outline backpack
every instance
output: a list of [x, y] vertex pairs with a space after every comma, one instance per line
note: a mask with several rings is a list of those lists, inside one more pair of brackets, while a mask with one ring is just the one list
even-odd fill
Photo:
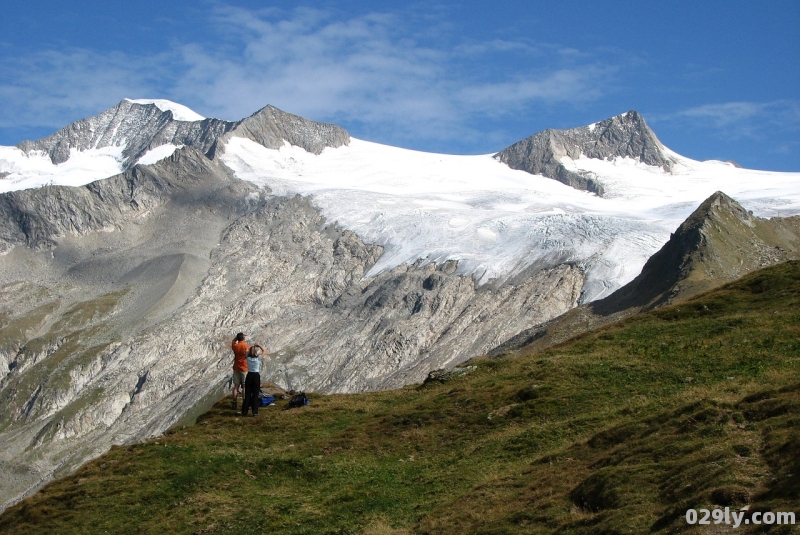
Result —
[[309, 401], [306, 396], [304, 392], [299, 392], [292, 397], [288, 403], [286, 409], [299, 407], [304, 406], [309, 404]]
[[260, 405], [263, 406], [267, 406], [275, 402], [275, 397], [271, 395], [265, 394], [261, 394], [259, 395]]

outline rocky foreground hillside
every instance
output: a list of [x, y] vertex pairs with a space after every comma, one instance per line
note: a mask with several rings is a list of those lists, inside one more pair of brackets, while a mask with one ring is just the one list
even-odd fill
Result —
[[0, 235], [5, 253], [0, 259], [1, 313], [0, 452], [3, 503], [7, 505], [56, 475], [66, 473], [117, 443], [127, 443], [163, 432], [208, 396], [219, 396], [231, 370], [230, 339], [240, 330], [275, 352], [264, 375], [285, 386], [332, 393], [387, 388], [423, 380], [429, 372], [481, 354], [529, 326], [551, 319], [577, 305], [583, 283], [582, 270], [569, 264], [529, 272], [500, 287], [478, 286], [471, 277], [455, 274], [455, 264], [398, 267], [368, 280], [362, 277], [383, 251], [323, 219], [307, 197], [274, 197], [248, 183], [231, 177], [227, 168], [188, 146], [155, 166], [130, 168], [124, 174], [79, 188], [52, 187], [8, 193], [0, 197]]

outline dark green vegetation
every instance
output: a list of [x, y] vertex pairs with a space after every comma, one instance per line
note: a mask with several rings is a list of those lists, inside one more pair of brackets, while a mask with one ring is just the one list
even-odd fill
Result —
[[[738, 281], [678, 305], [636, 316], [535, 354], [520, 350], [501, 359], [476, 360], [476, 370], [462, 376], [394, 391], [354, 395], [311, 396], [312, 405], [298, 409], [263, 408], [258, 418], [237, 418], [226, 399], [219, 402], [193, 426], [177, 429], [148, 443], [118, 448], [6, 511], [0, 518], [1, 533], [280, 533], [284, 534], [389, 533], [702, 533], [701, 526], [686, 526], [684, 510], [724, 506], [800, 513], [800, 262], [789, 262], [755, 272]], [[797, 526], [773, 526], [769, 533], [798, 533]], [[755, 526], [747, 524], [734, 532], [752, 533]]]

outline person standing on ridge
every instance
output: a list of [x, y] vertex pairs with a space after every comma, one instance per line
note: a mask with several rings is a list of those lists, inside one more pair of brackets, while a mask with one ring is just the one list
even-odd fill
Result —
[[248, 370], [245, 381], [245, 386], [243, 398], [242, 416], [247, 416], [248, 409], [252, 409], [253, 417], [257, 416], [260, 403], [259, 397], [261, 384], [260, 376], [261, 358], [261, 354], [267, 353], [263, 347], [258, 344], [254, 344], [249, 350], [246, 359]]
[[245, 335], [240, 332], [236, 336], [232, 342], [231, 348], [234, 354], [233, 371], [233, 376], [232, 381], [233, 385], [232, 398], [232, 407], [235, 411], [237, 407], [237, 401], [240, 385], [244, 389], [245, 377], [247, 370], [247, 357], [250, 347], [245, 340]]

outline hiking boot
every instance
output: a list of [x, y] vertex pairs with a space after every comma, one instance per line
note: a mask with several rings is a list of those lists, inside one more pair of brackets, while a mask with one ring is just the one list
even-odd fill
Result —
[[234, 399], [232, 401], [232, 407], [235, 411], [237, 408], [237, 401], [238, 400]]

